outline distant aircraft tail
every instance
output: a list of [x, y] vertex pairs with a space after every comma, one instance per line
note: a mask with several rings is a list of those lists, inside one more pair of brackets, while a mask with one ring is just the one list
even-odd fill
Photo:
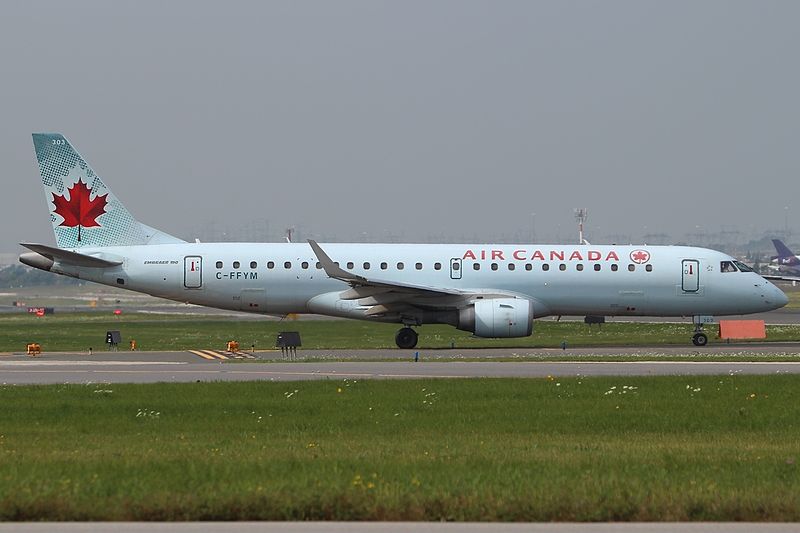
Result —
[[781, 240], [777, 239], [773, 239], [772, 242], [778, 254], [777, 258], [792, 258], [796, 256]]
[[138, 222], [102, 181], [64, 136], [58, 133], [34, 133], [33, 141], [57, 245], [60, 248], [101, 247], [106, 246], [175, 243], [184, 241]]

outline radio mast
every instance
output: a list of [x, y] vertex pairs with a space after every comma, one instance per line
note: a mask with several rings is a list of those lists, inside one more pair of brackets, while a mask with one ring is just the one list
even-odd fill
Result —
[[575, 218], [578, 223], [579, 239], [579, 245], [589, 244], [584, 237], [584, 225], [588, 218], [588, 209], [584, 208], [575, 208], [574, 210]]

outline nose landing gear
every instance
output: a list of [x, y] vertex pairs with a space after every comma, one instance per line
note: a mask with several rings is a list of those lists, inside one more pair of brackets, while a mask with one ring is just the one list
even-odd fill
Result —
[[713, 323], [713, 317], [701, 315], [697, 315], [693, 317], [694, 329], [694, 333], [692, 337], [692, 341], [694, 345], [699, 347], [707, 345], [708, 341], [708, 336], [704, 333], [703, 328], [704, 324], [709, 323], [709, 324]]
[[418, 335], [416, 331], [409, 327], [399, 329], [395, 337], [395, 340], [398, 347], [404, 349], [410, 349], [414, 348], [417, 344], [418, 340]]
[[708, 338], [706, 334], [702, 332], [695, 332], [692, 338], [692, 341], [695, 346], [704, 346], [708, 343]]

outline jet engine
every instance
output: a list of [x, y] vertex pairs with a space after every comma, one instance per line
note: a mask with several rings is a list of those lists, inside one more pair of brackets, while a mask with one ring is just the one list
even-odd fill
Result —
[[532, 335], [533, 326], [533, 304], [530, 300], [513, 298], [496, 298], [490, 299], [475, 300], [474, 304], [459, 311], [457, 329], [473, 332], [477, 337], [498, 338], [523, 337]]

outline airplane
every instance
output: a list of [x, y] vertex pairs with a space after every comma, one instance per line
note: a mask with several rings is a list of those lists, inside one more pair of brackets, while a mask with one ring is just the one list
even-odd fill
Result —
[[188, 242], [137, 221], [62, 134], [57, 133], [35, 133], [33, 142], [57, 245], [20, 243], [31, 251], [20, 254], [20, 262], [42, 270], [177, 301], [224, 309], [280, 316], [305, 313], [401, 324], [394, 340], [399, 348], [410, 349], [417, 345], [418, 335], [414, 328], [426, 324], [447, 324], [485, 338], [530, 337], [535, 318], [567, 315], [692, 317], [695, 327], [692, 342], [699, 347], [709, 342], [702, 325], [715, 315], [737, 315], [769, 311], [784, 306], [789, 300], [781, 290], [729, 255], [709, 249], [683, 246], [555, 245], [517, 244], [321, 244], [311, 239], [304, 243], [214, 243]]
[[772, 242], [776, 249], [778, 255], [771, 258], [772, 262], [778, 271], [793, 276], [800, 276], [800, 257], [796, 255], [779, 239], [773, 239]]

